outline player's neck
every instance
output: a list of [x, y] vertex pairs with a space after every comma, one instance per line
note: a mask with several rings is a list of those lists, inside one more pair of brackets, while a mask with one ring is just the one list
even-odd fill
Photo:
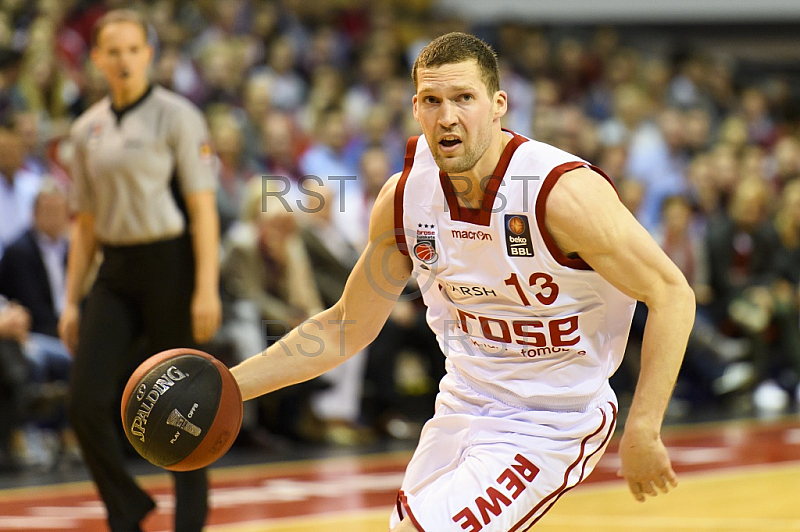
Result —
[[[472, 209], [480, 208], [487, 185], [487, 179], [492, 176], [499, 162], [505, 147], [511, 139], [505, 132], [498, 131], [487, 150], [473, 168], [459, 175], [457, 182], [453, 182], [453, 188], [457, 191], [465, 191], [457, 193], [458, 202], [464, 207]], [[469, 186], [465, 186], [464, 179], [469, 181]]]

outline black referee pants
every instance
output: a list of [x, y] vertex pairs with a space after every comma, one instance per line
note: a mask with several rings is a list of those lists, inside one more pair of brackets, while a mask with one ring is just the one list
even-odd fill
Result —
[[[85, 460], [107, 509], [109, 526], [113, 532], [137, 531], [142, 518], [155, 507], [155, 503], [125, 468], [126, 453], [123, 445], [128, 446], [121, 429], [120, 408], [122, 390], [132, 372], [146, 357], [165, 349], [193, 346], [190, 306], [194, 285], [194, 264], [190, 237], [185, 235], [178, 238], [135, 246], [105, 246], [104, 259], [83, 310], [79, 330], [79, 342], [71, 374], [69, 406], [70, 419], [83, 451]], [[174, 474], [176, 503], [175, 532], [189, 532], [202, 530], [208, 510], [206, 469]]]

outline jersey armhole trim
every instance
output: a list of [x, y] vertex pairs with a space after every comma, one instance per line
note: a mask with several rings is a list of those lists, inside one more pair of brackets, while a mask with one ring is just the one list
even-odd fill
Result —
[[403, 171], [397, 183], [394, 193], [394, 218], [395, 238], [397, 247], [403, 255], [409, 256], [408, 247], [405, 236], [403, 217], [404, 213], [403, 206], [405, 186], [414, 162], [414, 158], [419, 136], [409, 137], [406, 148]]
[[564, 254], [557, 244], [545, 226], [546, 201], [554, 186], [565, 173], [580, 168], [588, 168], [596, 172], [608, 181], [616, 192], [613, 181], [598, 167], [582, 161], [574, 161], [561, 164], [552, 169], [542, 184], [535, 205], [536, 223], [548, 250], [552, 256], [560, 265], [579, 270], [593, 270], [582, 258], [571, 258]]
[[403, 490], [398, 491], [398, 499], [400, 503], [405, 510], [406, 515], [411, 522], [419, 532], [425, 532], [424, 530], [417, 520], [415, 516], [414, 516], [408, 503], [407, 497]]

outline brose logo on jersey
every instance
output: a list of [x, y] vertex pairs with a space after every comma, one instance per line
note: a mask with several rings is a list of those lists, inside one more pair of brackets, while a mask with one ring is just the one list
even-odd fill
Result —
[[436, 234], [434, 224], [418, 224], [417, 235], [417, 242], [414, 246], [413, 251], [415, 256], [421, 261], [426, 264], [434, 264], [438, 259], [438, 255], [436, 249]]
[[529, 223], [527, 216], [520, 214], [505, 214], [505, 238], [507, 251], [507, 255], [511, 257], [533, 257], [534, 255]]

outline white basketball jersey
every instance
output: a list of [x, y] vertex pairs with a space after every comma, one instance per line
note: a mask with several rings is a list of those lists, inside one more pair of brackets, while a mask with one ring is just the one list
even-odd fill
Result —
[[548, 145], [508, 132], [511, 137], [492, 176], [484, 180], [483, 208], [474, 210], [460, 207], [450, 179], [456, 182], [456, 188], [461, 194], [468, 183], [440, 172], [423, 136], [409, 139], [405, 166], [395, 192], [395, 221], [398, 247], [412, 258], [416, 279], [428, 309], [427, 318], [447, 359], [447, 369], [474, 388], [513, 406], [566, 408], [585, 404], [606, 388], [606, 382], [621, 363], [636, 302], [612, 286], [578, 257], [565, 257], [544, 225], [546, 196], [564, 172], [580, 167], [593, 167], [575, 156]]

